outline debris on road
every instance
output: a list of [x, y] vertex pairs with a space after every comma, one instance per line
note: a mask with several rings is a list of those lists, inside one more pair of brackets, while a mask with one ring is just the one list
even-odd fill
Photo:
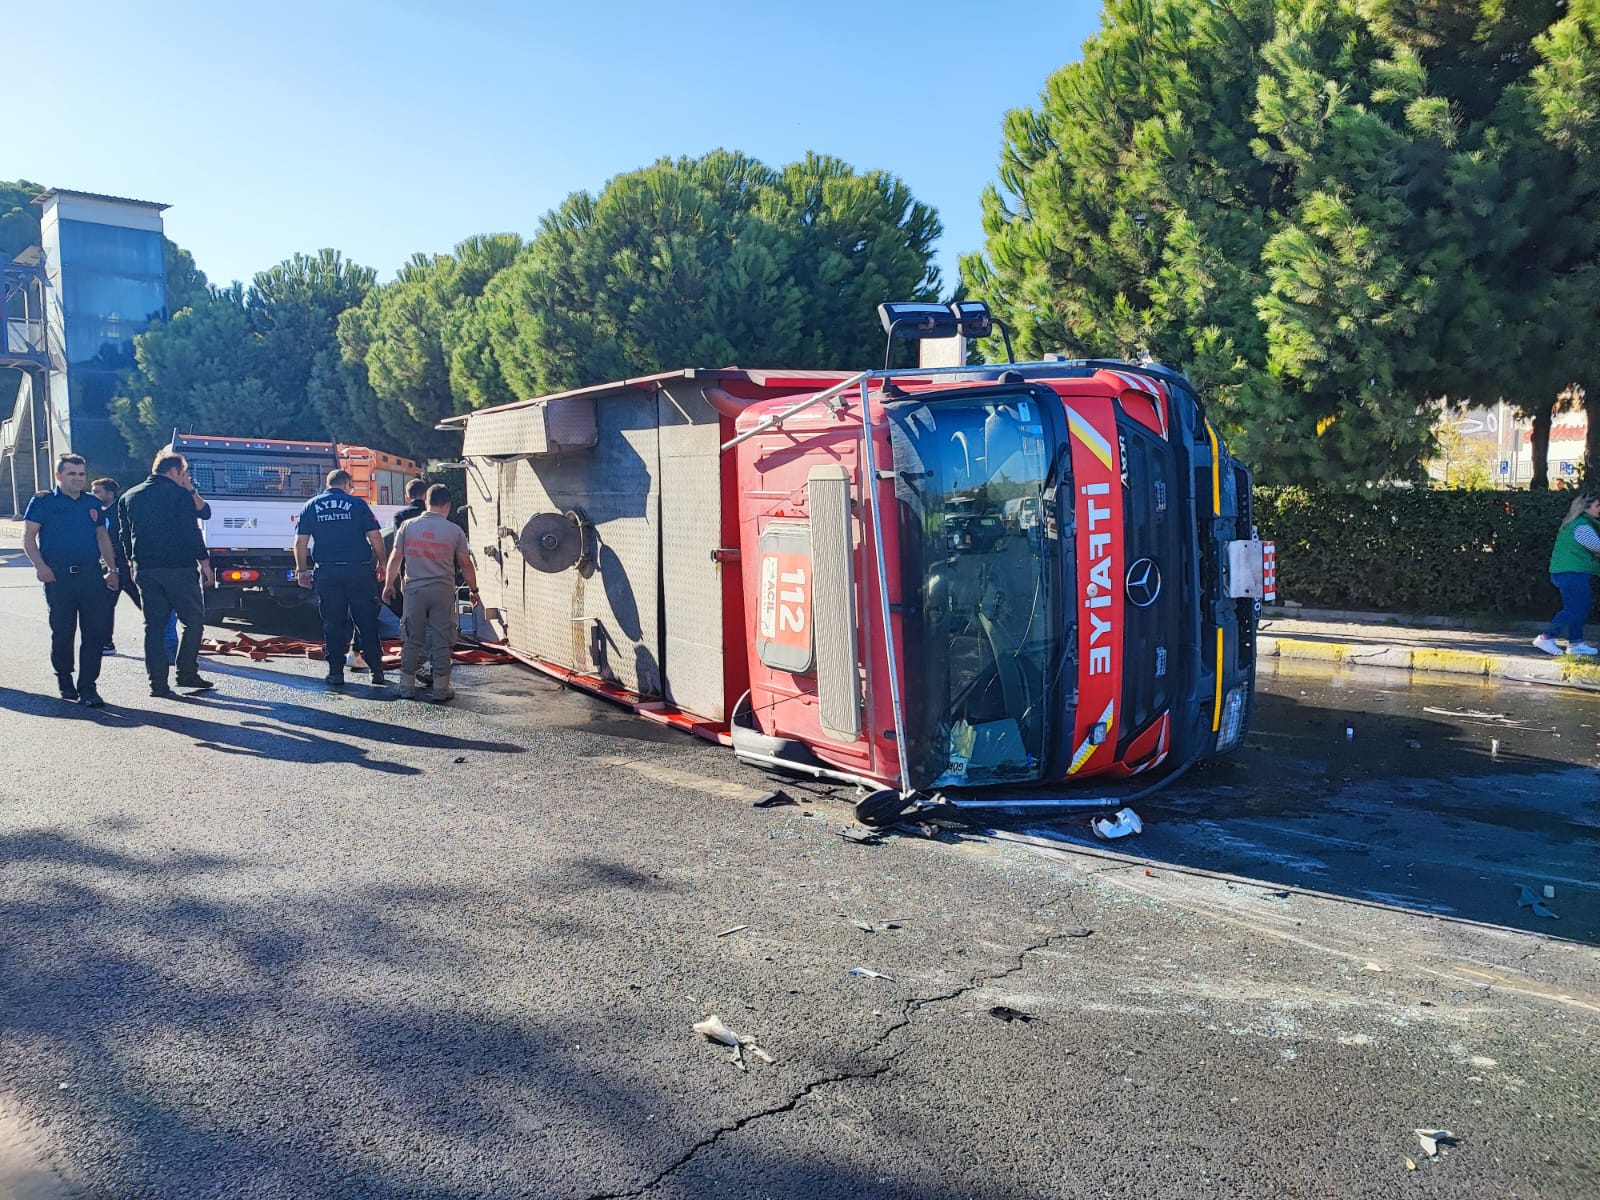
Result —
[[1545, 899], [1554, 899], [1556, 892], [1554, 886], [1546, 884], [1543, 888], [1543, 895]]
[[873, 933], [897, 930], [901, 928], [900, 922], [904, 918], [896, 918], [884, 920], [875, 924], [857, 919], [849, 918], [847, 914], [840, 913], [839, 916], [847, 920], [856, 928], [866, 933]]
[[857, 966], [848, 972], [852, 975], [872, 979], [892, 980], [892, 977], [863, 966]]
[[[1559, 919], [1557, 914], [1549, 909], [1530, 888], [1525, 885], [1519, 885], [1519, 897], [1516, 906], [1530, 908], [1535, 916], [1553, 919]], [[1553, 896], [1553, 887], [1547, 891]]]
[[1527, 720], [1512, 719], [1508, 714], [1473, 710], [1451, 710], [1437, 707], [1425, 706], [1422, 711], [1430, 714], [1511, 727], [1519, 727], [1529, 724]]
[[740, 924], [717, 932], [715, 936], [720, 938], [745, 930], [750, 927], [746, 924]]
[[1087, 938], [1093, 934], [1093, 930], [1086, 928], [1073, 928], [1059, 931], [1058, 936], [1072, 938]]
[[774, 1062], [773, 1057], [750, 1038], [740, 1036], [726, 1026], [717, 1014], [712, 1014], [705, 1019], [693, 1025], [693, 1030], [712, 1042], [731, 1048], [729, 1063], [741, 1071], [747, 1071], [743, 1056], [745, 1050], [769, 1064]]
[[1033, 1015], [1025, 1011], [1013, 1008], [1006, 1005], [994, 1005], [989, 1010], [989, 1015], [1010, 1023], [1019, 1021], [1023, 1023], [1031, 1022]]
[[466, 756], [456, 756], [453, 760], [453, 764], [463, 764], [467, 762]]
[[1418, 1128], [1414, 1131], [1419, 1140], [1423, 1151], [1428, 1158], [1438, 1158], [1440, 1146], [1451, 1147], [1457, 1145], [1457, 1139], [1451, 1131], [1431, 1128], [1425, 1129]]
[[[325, 658], [323, 644], [286, 636], [261, 636], [241, 632], [222, 639], [208, 638], [201, 640], [200, 651], [208, 655], [223, 656], [237, 655], [246, 657], [255, 662], [263, 662], [272, 657], [293, 657], [321, 661]], [[454, 663], [473, 665], [511, 664], [517, 661], [510, 653], [489, 646], [458, 642], [450, 656]], [[382, 666], [399, 667], [401, 638], [382, 638]], [[365, 666], [364, 660], [356, 655], [356, 665]]]
[[1408, 739], [1407, 744], [1408, 748], [1414, 750], [1419, 750], [1423, 747], [1420, 741], [1413, 739]]
[[752, 804], [753, 808], [773, 808], [788, 805], [799, 805], [798, 801], [780, 789], [772, 792]]
[[867, 845], [880, 845], [883, 841], [882, 830], [858, 826], [843, 827], [837, 831], [839, 836], [856, 843]]
[[1417, 1168], [1415, 1161], [1408, 1156], [1404, 1159], [1407, 1171], [1415, 1171]]
[[694, 1031], [708, 1039], [726, 1046], [739, 1046], [742, 1039], [723, 1023], [717, 1014], [713, 1014], [693, 1026]]
[[1142, 821], [1131, 808], [1122, 808], [1111, 818], [1097, 818], [1091, 822], [1091, 828], [1097, 837], [1106, 840], [1118, 838], [1142, 832]]

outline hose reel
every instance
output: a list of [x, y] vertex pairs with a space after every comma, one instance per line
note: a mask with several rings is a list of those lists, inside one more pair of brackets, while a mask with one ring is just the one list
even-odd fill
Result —
[[530, 518], [517, 538], [518, 548], [529, 565], [543, 573], [558, 573], [575, 567], [584, 568], [594, 561], [594, 528], [577, 510], [561, 513], [542, 513]]

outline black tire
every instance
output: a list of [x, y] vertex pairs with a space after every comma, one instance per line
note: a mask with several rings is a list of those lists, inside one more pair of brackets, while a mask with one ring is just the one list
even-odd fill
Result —
[[886, 788], [871, 792], [856, 804], [854, 812], [857, 822], [869, 826], [880, 826], [894, 823], [913, 803], [913, 797], [904, 796], [896, 789]]

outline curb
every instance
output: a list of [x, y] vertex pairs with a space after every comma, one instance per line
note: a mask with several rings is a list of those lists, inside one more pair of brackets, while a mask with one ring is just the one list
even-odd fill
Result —
[[1293, 604], [1262, 604], [1261, 615], [1263, 619], [1275, 619], [1346, 623], [1382, 627], [1420, 628], [1480, 632], [1538, 633], [1547, 628], [1548, 621], [1498, 617], [1476, 614], [1452, 616], [1401, 613], [1375, 610], [1352, 610], [1298, 606]]
[[1355, 666], [1376, 666], [1432, 673], [1454, 674], [1553, 685], [1600, 692], [1600, 666], [1563, 656], [1559, 658], [1537, 659], [1455, 650], [1322, 642], [1264, 636], [1257, 640], [1257, 656]]

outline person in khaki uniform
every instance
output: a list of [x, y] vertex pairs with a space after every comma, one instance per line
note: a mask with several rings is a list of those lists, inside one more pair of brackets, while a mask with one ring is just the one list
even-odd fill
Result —
[[400, 526], [387, 562], [383, 602], [392, 602], [404, 566], [403, 641], [400, 694], [404, 698], [416, 698], [415, 678], [425, 650], [431, 644], [433, 679], [431, 701], [442, 703], [455, 697], [450, 682], [453, 649], [458, 631], [456, 579], [458, 568], [469, 586], [474, 604], [478, 599], [476, 572], [464, 532], [448, 518], [452, 500], [447, 486], [435, 484], [426, 492], [426, 512]]

